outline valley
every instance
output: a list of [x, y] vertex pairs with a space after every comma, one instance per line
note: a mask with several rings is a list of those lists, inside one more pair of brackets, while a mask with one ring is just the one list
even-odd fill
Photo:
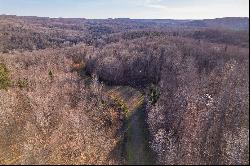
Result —
[[183, 164], [187, 165], [248, 164], [249, 158], [249, 18], [233, 17], [199, 20], [143, 19], [129, 19], [122, 18], [112, 19], [55, 18], [26, 16], [0, 15], [0, 164], [30, 164], [97, 165], [179, 165]]

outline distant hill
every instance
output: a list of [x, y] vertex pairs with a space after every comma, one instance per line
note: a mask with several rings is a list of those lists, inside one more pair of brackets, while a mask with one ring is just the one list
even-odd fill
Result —
[[90, 24], [94, 24], [97, 22], [106, 22], [110, 27], [110, 23], [113, 24], [118, 24], [123, 26], [118, 28], [119, 29], [132, 29], [155, 28], [167, 28], [171, 27], [176, 28], [215, 28], [235, 30], [248, 30], [249, 28], [249, 18], [247, 17], [229, 17], [210, 19], [197, 20], [187, 19], [180, 20], [172, 19], [132, 19], [128, 18], [100, 19], [73, 18], [52, 18], [46, 17], [26, 16], [4, 15], [0, 15], [0, 19], [4, 19], [9, 20], [10, 18], [15, 19], [21, 19], [34, 23], [38, 23], [42, 21], [58, 22], [70, 24], [76, 24], [81, 25], [87, 22]]
[[210, 19], [200, 20], [195, 20], [184, 24], [187, 26], [201, 27], [218, 28], [230, 29], [237, 30], [248, 30], [249, 28], [249, 18], [245, 17], [227, 17], [223, 18]]
[[247, 17], [227, 17], [223, 18], [210, 19], [198, 20], [190, 20], [188, 19], [184, 20], [164, 19], [115, 19], [123, 22], [127, 21], [128, 22], [136, 22], [145, 25], [156, 25], [162, 27], [180, 27], [203, 28], [218, 28], [234, 30], [248, 30], [249, 28], [249, 18]]

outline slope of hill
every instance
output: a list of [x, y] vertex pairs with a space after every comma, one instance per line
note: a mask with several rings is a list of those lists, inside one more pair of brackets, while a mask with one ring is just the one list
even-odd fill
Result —
[[[107, 86], [100, 83], [96, 78], [92, 78], [85, 75], [78, 75], [79, 65], [74, 63], [72, 54], [76, 49], [83, 53], [87, 49], [83, 46], [77, 46], [72, 48], [56, 49], [46, 49], [42, 51], [26, 52], [18, 54], [0, 54], [1, 64], [5, 64], [11, 74], [9, 78], [11, 82], [7, 90], [0, 90], [0, 110], [1, 117], [0, 122], [1, 126], [0, 131], [0, 164], [53, 164], [119, 164], [123, 162], [122, 154], [127, 151], [117, 144], [124, 139], [126, 132], [121, 130], [124, 126], [124, 120], [130, 125], [129, 117], [143, 104], [144, 100], [143, 95], [135, 89], [129, 87]], [[114, 155], [111, 153], [117, 148]]]
[[202, 20], [197, 20], [186, 23], [186, 26], [201, 27], [218, 28], [226, 29], [239, 30], [249, 30], [249, 18], [245, 17], [227, 17], [225, 18], [208, 19]]

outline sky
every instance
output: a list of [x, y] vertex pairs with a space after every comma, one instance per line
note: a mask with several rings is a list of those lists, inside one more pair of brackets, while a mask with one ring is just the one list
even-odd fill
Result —
[[6, 14], [22, 16], [60, 17], [71, 18], [88, 18], [92, 19], [107, 18], [113, 18], [156, 19], [204, 19], [226, 17], [249, 17], [249, 0], [0, 0], [0, 14]]

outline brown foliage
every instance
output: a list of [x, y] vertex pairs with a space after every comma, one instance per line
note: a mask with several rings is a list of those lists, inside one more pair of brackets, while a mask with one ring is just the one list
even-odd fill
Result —
[[[134, 86], [147, 93], [152, 83], [159, 93], [154, 103], [150, 105], [150, 94], [147, 103], [147, 122], [149, 127], [151, 148], [156, 152], [158, 164], [249, 164], [249, 39], [247, 30], [238, 31], [232, 30], [247, 27], [241, 19], [224, 18], [226, 19], [183, 22], [176, 20], [134, 20], [126, 19], [98, 20], [26, 17], [6, 16], [0, 16], [0, 52], [0, 64], [4, 64], [4, 71], [8, 71], [8, 88], [0, 91], [0, 163], [5, 164], [114, 164], [121, 163], [121, 152], [119, 148], [123, 136], [121, 131], [123, 124], [124, 113], [120, 110], [128, 109], [119, 98], [115, 102], [110, 99], [106, 93], [104, 84], [99, 81], [112, 85], [117, 84]], [[91, 80], [86, 74], [93, 75]]]

